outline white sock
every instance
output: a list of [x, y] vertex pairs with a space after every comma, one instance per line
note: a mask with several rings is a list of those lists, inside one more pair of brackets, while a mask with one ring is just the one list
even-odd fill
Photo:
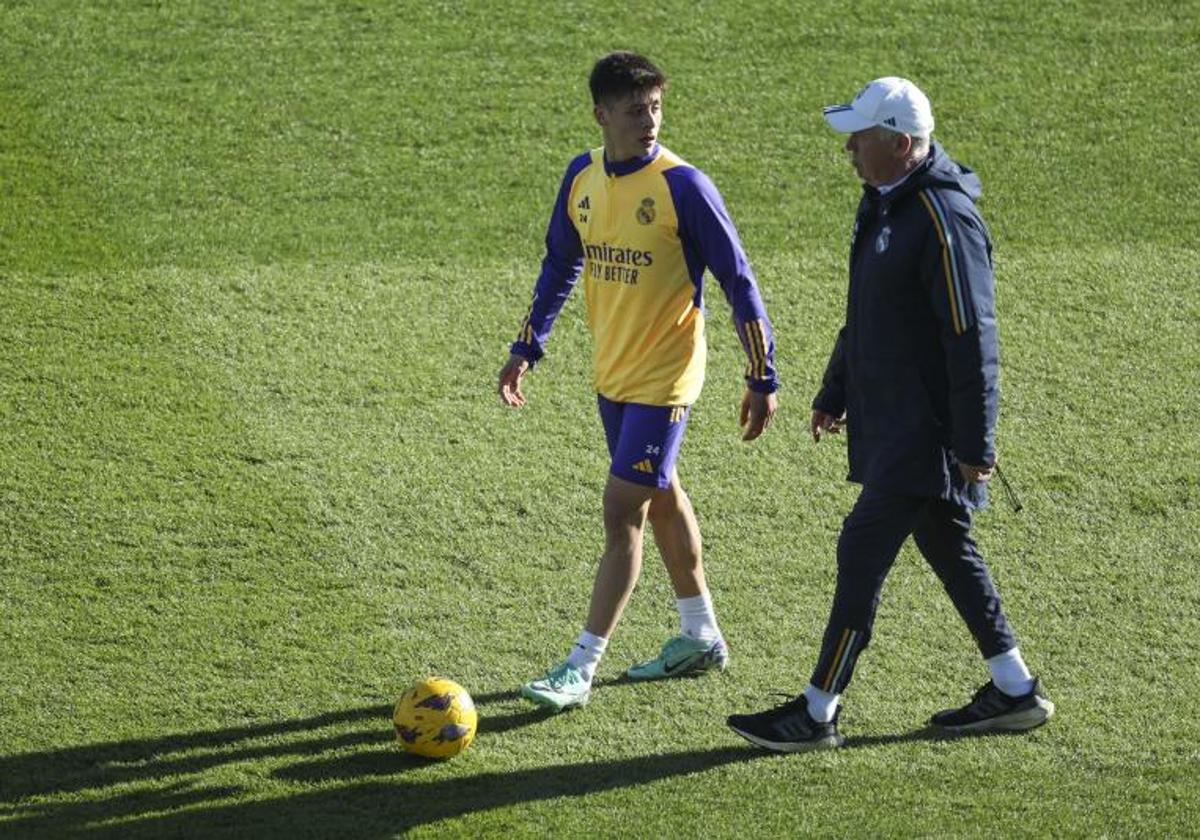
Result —
[[1015, 647], [1005, 652], [987, 659], [986, 663], [990, 670], [993, 682], [1000, 691], [1012, 697], [1019, 697], [1027, 694], [1033, 689], [1034, 679], [1022, 658], [1019, 648]]
[[590, 683], [607, 646], [608, 639], [596, 636], [585, 630], [579, 636], [567, 659], [568, 663], [580, 669], [586, 680]]
[[828, 723], [833, 719], [840, 695], [827, 692], [817, 688], [810, 683], [805, 689], [803, 693], [807, 700], [809, 713], [814, 720], [821, 723]]
[[705, 642], [712, 642], [722, 637], [717, 624], [710, 594], [706, 591], [697, 596], [676, 599], [681, 622], [681, 633], [687, 636]]

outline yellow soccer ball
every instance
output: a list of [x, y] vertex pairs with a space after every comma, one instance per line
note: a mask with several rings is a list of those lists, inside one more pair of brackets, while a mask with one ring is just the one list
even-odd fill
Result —
[[454, 681], [439, 677], [431, 677], [416, 683], [402, 694], [394, 709], [393, 719], [397, 742], [408, 752], [431, 758], [450, 758], [465, 750], [473, 740], [477, 730], [477, 713], [473, 700], [465, 689]]

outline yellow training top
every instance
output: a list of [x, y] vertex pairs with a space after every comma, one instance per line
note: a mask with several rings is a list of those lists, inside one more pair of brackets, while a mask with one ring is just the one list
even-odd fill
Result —
[[606, 161], [601, 148], [580, 156], [568, 167], [547, 235], [547, 253], [532, 306], [512, 351], [535, 361], [540, 358], [553, 321], [579, 275], [583, 277], [589, 327], [594, 338], [594, 382], [597, 392], [611, 400], [656, 405], [691, 405], [700, 394], [705, 374], [706, 353], [703, 278], [705, 266], [711, 268], [733, 306], [737, 328], [749, 358], [748, 385], [756, 390], [773, 391], [776, 386], [771, 329], [750, 267], [719, 194], [706, 176], [666, 149], [658, 146], [646, 157], [614, 164]]

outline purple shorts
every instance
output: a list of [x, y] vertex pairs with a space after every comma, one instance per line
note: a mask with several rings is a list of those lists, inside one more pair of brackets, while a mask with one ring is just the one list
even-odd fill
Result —
[[611, 459], [611, 474], [628, 481], [649, 487], [665, 488], [670, 486], [691, 406], [654, 406], [635, 403], [619, 403], [598, 395], [598, 405], [604, 428]]

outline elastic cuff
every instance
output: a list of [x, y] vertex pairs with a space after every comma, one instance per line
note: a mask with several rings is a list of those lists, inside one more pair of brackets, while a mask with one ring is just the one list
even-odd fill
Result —
[[531, 345], [518, 341], [510, 345], [510, 353], [526, 359], [529, 363], [531, 368], [535, 366], [544, 354], [540, 352]]

